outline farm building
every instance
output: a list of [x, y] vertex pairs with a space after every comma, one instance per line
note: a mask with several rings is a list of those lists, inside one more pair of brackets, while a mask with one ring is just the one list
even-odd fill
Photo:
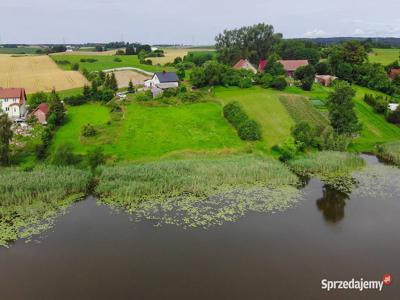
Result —
[[390, 70], [389, 75], [390, 79], [392, 80], [396, 79], [396, 77], [400, 76], [400, 68], [394, 68]]
[[292, 77], [293, 77], [296, 70], [300, 67], [309, 65], [309, 64], [308, 60], [279, 60], [278, 62], [282, 64], [286, 73], [287, 76]]
[[257, 73], [257, 69], [246, 59], [241, 59], [232, 67], [237, 70], [244, 69], [254, 72], [252, 73]]
[[21, 88], [0, 88], [0, 100], [1, 110], [8, 115], [9, 118], [13, 120], [25, 117], [26, 113], [26, 94], [25, 89]]
[[330, 75], [316, 75], [315, 78], [315, 82], [327, 87], [332, 85], [333, 81], [334, 81], [338, 78], [337, 77]]
[[32, 116], [34, 116], [40, 124], [45, 125], [47, 124], [47, 118], [49, 111], [49, 105], [46, 103], [42, 103], [32, 112]]
[[162, 89], [175, 88], [179, 86], [179, 78], [175, 72], [167, 72], [163, 72], [155, 73], [151, 79], [145, 81], [144, 86], [147, 88], [151, 88], [156, 87]]

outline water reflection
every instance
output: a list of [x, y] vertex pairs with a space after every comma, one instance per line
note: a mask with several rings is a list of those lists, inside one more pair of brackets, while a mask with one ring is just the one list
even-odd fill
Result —
[[336, 223], [342, 220], [345, 215], [345, 211], [346, 201], [349, 200], [349, 196], [346, 194], [337, 191], [326, 186], [324, 186], [323, 191], [323, 197], [317, 200], [316, 203], [318, 210], [322, 212], [325, 220], [332, 223]]

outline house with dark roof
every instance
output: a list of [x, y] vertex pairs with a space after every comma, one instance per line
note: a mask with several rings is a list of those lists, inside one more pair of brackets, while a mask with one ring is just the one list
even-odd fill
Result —
[[0, 88], [0, 107], [1, 111], [8, 115], [9, 118], [13, 120], [25, 117], [26, 113], [26, 94], [25, 89], [21, 88]]
[[237, 70], [243, 69], [251, 71], [254, 73], [257, 73], [257, 69], [246, 59], [241, 59], [232, 67]]
[[47, 119], [49, 112], [49, 105], [46, 103], [41, 103], [32, 113], [31, 115], [35, 117], [40, 124], [45, 125], [47, 124]]
[[309, 64], [308, 60], [279, 60], [278, 62], [282, 64], [287, 76], [292, 77], [294, 76], [295, 71], [299, 68], [303, 66], [308, 66]]
[[173, 88], [179, 87], [179, 78], [175, 72], [164, 72], [166, 71], [162, 72], [155, 73], [151, 79], [145, 81], [144, 86], [151, 89], [155, 87], [160, 89], [164, 89]]

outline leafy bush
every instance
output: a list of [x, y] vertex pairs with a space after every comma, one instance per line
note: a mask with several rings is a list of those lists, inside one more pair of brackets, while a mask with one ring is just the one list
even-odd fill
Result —
[[288, 85], [286, 80], [284, 76], [277, 76], [279, 77], [275, 77], [271, 83], [271, 87], [276, 89], [279, 90], [284, 90], [287, 86]]
[[322, 133], [320, 137], [318, 139], [318, 144], [320, 149], [326, 151], [339, 151], [343, 152], [347, 150], [349, 143], [349, 139], [348, 137], [344, 135], [340, 135], [336, 133], [335, 132], [331, 126], [328, 126]]
[[261, 135], [261, 130], [259, 125], [256, 121], [248, 119], [249, 118], [239, 103], [235, 102], [231, 102], [224, 106], [223, 110], [224, 116], [238, 131], [238, 134], [241, 139], [251, 141], [261, 140], [262, 136]]
[[94, 63], [98, 61], [97, 59], [91, 58], [84, 58], [80, 59], [80, 62], [84, 63], [88, 62], [86, 63]]
[[78, 163], [79, 163], [79, 157], [76, 156], [73, 152], [73, 148], [71, 144], [65, 143], [66, 144], [62, 144], [58, 147], [53, 155], [51, 163], [58, 166], [63, 166], [74, 165]]
[[93, 172], [99, 165], [103, 165], [105, 162], [105, 158], [104, 151], [102, 147], [97, 147], [92, 150], [89, 150], [87, 153], [87, 162]]
[[302, 121], [294, 126], [291, 133], [295, 141], [298, 146], [299, 150], [304, 151], [305, 149], [314, 145], [315, 135], [315, 130], [308, 122]]
[[396, 111], [390, 112], [387, 117], [387, 120], [392, 123], [395, 124], [400, 124], [400, 106]]
[[88, 100], [85, 96], [81, 95], [75, 95], [77, 96], [72, 96], [64, 98], [64, 102], [69, 105], [74, 106], [76, 106], [84, 104], [88, 102]]
[[122, 62], [122, 59], [117, 57], [117, 58], [114, 59], [114, 62]]
[[261, 133], [260, 126], [256, 121], [252, 120], [248, 120], [245, 122], [239, 127], [238, 132], [239, 136], [242, 140], [253, 141], [261, 140]]
[[179, 100], [180, 100], [184, 103], [194, 103], [199, 101], [202, 97], [202, 96], [201, 92], [195, 91], [189, 91], [191, 92], [180, 93], [178, 96]]
[[224, 106], [223, 111], [224, 117], [237, 129], [248, 120], [248, 117], [239, 103], [235, 102], [231, 102]]
[[96, 135], [97, 133], [96, 129], [95, 128], [92, 124], [89, 123], [85, 125], [82, 129], [82, 136], [87, 137], [91, 137]]
[[295, 158], [298, 152], [298, 147], [295, 141], [292, 137], [289, 138], [285, 140], [285, 141], [278, 149], [281, 154], [279, 158], [281, 161], [285, 162]]
[[364, 97], [364, 102], [365, 102], [374, 108], [374, 111], [381, 114], [385, 114], [387, 111], [390, 100], [388, 97], [384, 98], [383, 96], [375, 96], [371, 94], [365, 94]]
[[79, 69], [79, 64], [78, 63], [74, 63], [71, 67], [71, 70], [76, 71], [80, 70]]

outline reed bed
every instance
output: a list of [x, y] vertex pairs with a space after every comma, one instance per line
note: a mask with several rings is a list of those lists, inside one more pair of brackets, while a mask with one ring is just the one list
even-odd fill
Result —
[[378, 156], [398, 166], [400, 166], [400, 141], [395, 141], [397, 142], [392, 142], [381, 145], [378, 146]]
[[29, 172], [26, 172], [10, 168], [0, 169], [0, 245], [6, 246], [11, 241], [21, 238], [26, 238], [41, 232], [50, 227], [56, 215], [64, 208], [85, 194], [91, 181], [91, 176], [90, 172], [64, 167], [40, 166]]
[[135, 213], [146, 218], [159, 220], [163, 223], [170, 223], [187, 226], [198, 226], [207, 227], [234, 219], [248, 211], [263, 211], [282, 210], [297, 201], [299, 193], [295, 186], [298, 182], [298, 178], [286, 167], [281, 163], [271, 158], [261, 157], [254, 155], [240, 155], [231, 157], [159, 161], [159, 162], [110, 167], [104, 167], [96, 191], [100, 196], [102, 201], [114, 207], [122, 207], [131, 213]]
[[356, 183], [351, 174], [355, 171], [360, 169], [365, 166], [365, 162], [358, 154], [343, 152], [325, 151], [306, 155], [297, 159], [292, 160], [288, 162], [289, 167], [296, 173], [302, 176], [315, 176], [321, 179], [328, 185], [342, 192], [350, 193]]

